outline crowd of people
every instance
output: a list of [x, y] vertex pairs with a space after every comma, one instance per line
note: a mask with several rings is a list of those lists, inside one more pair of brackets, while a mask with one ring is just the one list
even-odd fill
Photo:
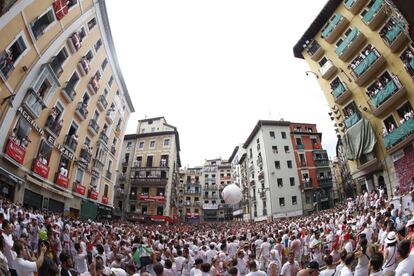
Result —
[[0, 236], [0, 275], [37, 276], [62, 275], [100, 275], [123, 276], [130, 275], [200, 276], [215, 275], [261, 276], [265, 275], [278, 276], [309, 275], [339, 276], [386, 275], [414, 275], [414, 256], [411, 251], [414, 240], [413, 198], [409, 195], [386, 200], [384, 190], [378, 189], [347, 200], [347, 204], [339, 204], [335, 208], [314, 213], [310, 216], [295, 217], [263, 222], [243, 222], [235, 221], [191, 224], [179, 223], [167, 225], [143, 224], [124, 221], [83, 221], [24, 207], [20, 204], [2, 201], [0, 205], [0, 221], [2, 232]]
[[[371, 52], [374, 52], [377, 57], [380, 57], [380, 55], [376, 48], [372, 47], [372, 45], [370, 44], [362, 51], [361, 52], [358, 57], [357, 57], [348, 65], [348, 69], [350, 69], [352, 70], [357, 74], [354, 70], [361, 62], [366, 62], [365, 59]], [[361, 75], [363, 73], [362, 71]]]

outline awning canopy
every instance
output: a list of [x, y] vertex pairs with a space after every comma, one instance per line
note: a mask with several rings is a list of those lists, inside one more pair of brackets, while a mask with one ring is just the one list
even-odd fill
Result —
[[346, 149], [347, 160], [358, 160], [361, 155], [370, 153], [372, 152], [377, 141], [374, 130], [372, 126], [368, 120], [363, 118], [347, 130], [344, 136], [344, 145]]

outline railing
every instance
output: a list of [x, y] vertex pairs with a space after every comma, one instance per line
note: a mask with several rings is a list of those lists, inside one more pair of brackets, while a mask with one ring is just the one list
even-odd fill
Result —
[[390, 46], [397, 38], [403, 31], [405, 28], [404, 24], [401, 20], [394, 18], [392, 18], [389, 22], [389, 23], [384, 26], [383, 30], [381, 30], [380, 34], [384, 41]]
[[329, 70], [334, 67], [333, 63], [329, 60], [327, 60], [321, 67], [319, 70], [322, 76], [323, 76], [329, 72], [327, 71], [331, 71]]
[[342, 20], [343, 16], [339, 14], [335, 14], [335, 15], [330, 21], [326, 27], [322, 30], [322, 37], [326, 39], [332, 32], [339, 23]]
[[320, 46], [317, 41], [313, 40], [309, 45], [306, 50], [309, 55], [312, 56], [320, 49]]
[[106, 109], [108, 104], [107, 100], [106, 99], [103, 95], [100, 95], [98, 101], [103, 107], [103, 109]]
[[411, 118], [403, 123], [392, 132], [387, 135], [383, 138], [384, 142], [384, 146], [388, 149], [396, 145], [402, 141], [408, 136], [414, 133], [414, 118]]
[[116, 152], [116, 148], [113, 144], [111, 147], [111, 152], [114, 156]]
[[87, 116], [88, 112], [87, 107], [83, 102], [79, 102], [77, 106], [76, 110], [80, 116], [81, 119], [85, 120]]
[[354, 113], [347, 118], [346, 118], [344, 122], [346, 127], [349, 128], [356, 124], [360, 119], [359, 113], [355, 112]]
[[373, 48], [370, 53], [362, 60], [360, 61], [358, 65], [357, 64], [353, 70], [352, 70], [354, 75], [357, 77], [360, 77], [363, 73], [367, 71], [371, 65], [375, 63], [379, 58], [380, 57]]
[[344, 3], [344, 4], [347, 9], [351, 9], [357, 1], [358, 0], [345, 0]]
[[24, 101], [24, 105], [29, 112], [33, 116], [37, 118], [40, 114], [42, 110], [46, 107], [45, 103], [43, 102], [43, 98], [31, 88], [29, 89], [28, 89], [26, 97]]
[[304, 149], [304, 145], [302, 144], [298, 144], [296, 145], [297, 149]]
[[346, 90], [346, 89], [345, 85], [341, 82], [331, 91], [333, 92], [331, 92], [335, 99], [339, 98]]
[[50, 67], [56, 76], [58, 79], [64, 71], [62, 66], [58, 59], [57, 56], [54, 56], [50, 62], [50, 64], [49, 62]]
[[342, 55], [342, 54], [355, 39], [359, 34], [359, 30], [356, 28], [354, 28], [341, 43], [336, 49], [335, 51], [337, 55]]
[[369, 24], [376, 15], [381, 8], [383, 4], [383, 0], [376, 0], [369, 10], [367, 12], [362, 18], [362, 20], [365, 24]]
[[371, 98], [371, 100], [372, 102], [375, 107], [378, 107], [384, 102], [391, 96], [396, 92], [400, 89], [399, 88], [394, 80], [390, 80], [376, 95]]
[[184, 192], [184, 194], [201, 194], [201, 190], [200, 189], [198, 190], [191, 190], [193, 189], [189, 190], [185, 189]]
[[0, 6], [0, 16], [1, 16], [10, 10], [10, 8], [18, 1], [16, 0], [2, 0], [4, 1], [0, 1], [1, 5]]
[[59, 136], [63, 125], [60, 120], [60, 119], [57, 118], [53, 119], [53, 118], [50, 114], [49, 117], [48, 117], [45, 125], [51, 132], [57, 136]]
[[111, 179], [112, 179], [112, 172], [108, 171], [106, 171], [106, 178]]
[[315, 159], [314, 162], [315, 160], [315, 165], [318, 166], [329, 166], [329, 160]]
[[90, 161], [92, 156], [91, 153], [90, 153], [88, 148], [82, 148], [80, 152], [80, 158], [84, 160], [85, 162], [89, 163]]
[[66, 87], [62, 89], [62, 91], [66, 97], [66, 99], [70, 102], [72, 102], [74, 99], [76, 95], [76, 93], [72, 84], [68, 83], [67, 83]]
[[136, 180], [143, 179], [141, 180], [150, 179], [168, 179], [168, 173], [169, 167], [141, 167], [143, 168], [132, 167], [131, 179], [138, 179]]
[[88, 126], [93, 129], [93, 131], [97, 134], [99, 131], [99, 127], [95, 119], [92, 119], [89, 121], [89, 125]]
[[74, 135], [66, 135], [64, 141], [64, 143], [71, 151], [75, 152], [78, 144], [78, 142]]
[[93, 159], [93, 163], [92, 165], [94, 169], [98, 171], [102, 171], [104, 167], [104, 163], [98, 159], [94, 158], [96, 159]]
[[106, 144], [108, 143], [109, 139], [109, 138], [104, 131], [101, 131], [99, 138]]

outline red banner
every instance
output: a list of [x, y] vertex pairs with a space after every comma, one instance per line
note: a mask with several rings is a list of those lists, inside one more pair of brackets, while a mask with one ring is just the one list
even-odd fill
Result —
[[186, 213], [186, 216], [189, 218], [200, 218], [200, 214], [198, 213]]
[[102, 203], [104, 204], [108, 204], [108, 197], [102, 197]]
[[76, 183], [78, 184], [74, 184], [76, 185], [75, 192], [82, 195], [85, 195], [86, 189], [87, 188], [79, 183]]
[[158, 221], [171, 222], [173, 221], [170, 217], [166, 216], [149, 216], [149, 218], [153, 221]]
[[165, 196], [154, 196], [140, 195], [139, 198], [140, 201], [147, 202], [157, 202], [164, 203], [165, 201]]
[[57, 174], [56, 180], [56, 184], [64, 188], [68, 188], [68, 178], [60, 174]]
[[95, 200], [98, 198], [98, 192], [94, 191], [96, 190], [91, 190], [89, 194], [89, 198]]
[[17, 144], [13, 139], [9, 139], [9, 140], [6, 146], [6, 154], [8, 155], [16, 161], [21, 164], [25, 163], [24, 162], [24, 161], [26, 150], [25, 148]]
[[60, 20], [68, 13], [67, 0], [55, 0], [53, 4], [53, 6], [55, 13], [57, 19]]
[[48, 166], [44, 164], [38, 159], [36, 159], [33, 168], [33, 172], [34, 172], [42, 177], [46, 179], [48, 178], [49, 168]]

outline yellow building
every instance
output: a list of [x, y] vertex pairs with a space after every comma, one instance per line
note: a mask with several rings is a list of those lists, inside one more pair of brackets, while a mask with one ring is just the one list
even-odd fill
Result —
[[371, 190], [383, 185], [389, 195], [393, 195], [393, 189], [398, 186], [402, 190], [406, 190], [414, 178], [414, 152], [412, 143], [414, 139], [414, 115], [412, 106], [414, 102], [414, 49], [409, 32], [414, 16], [414, 8], [413, 1], [389, 0], [329, 0], [322, 10], [294, 47], [294, 57], [305, 59], [318, 81], [332, 110], [329, 114], [336, 123], [337, 131], [342, 138], [346, 149], [352, 176], [357, 183], [357, 190]]
[[168, 124], [164, 117], [158, 117], [139, 120], [138, 123], [137, 133], [126, 135], [122, 147], [122, 161], [119, 165], [119, 175], [115, 198], [115, 215], [122, 216], [127, 219], [132, 220], [148, 219], [154, 221], [168, 221], [177, 215], [172, 195], [178, 181], [178, 173], [181, 166], [180, 155], [179, 156], [180, 148], [179, 135], [176, 127]]
[[106, 10], [105, 1], [80, 0], [58, 1], [47, 0], [41, 1], [19, 0], [17, 1], [2, 1], [0, 23], [0, 90], [1, 94], [0, 109], [0, 145], [2, 150], [0, 161], [0, 187], [3, 196], [27, 206], [46, 209], [50, 211], [93, 218], [110, 214], [113, 201], [114, 174], [118, 161], [125, 128], [130, 113], [134, 111], [117, 59]]

